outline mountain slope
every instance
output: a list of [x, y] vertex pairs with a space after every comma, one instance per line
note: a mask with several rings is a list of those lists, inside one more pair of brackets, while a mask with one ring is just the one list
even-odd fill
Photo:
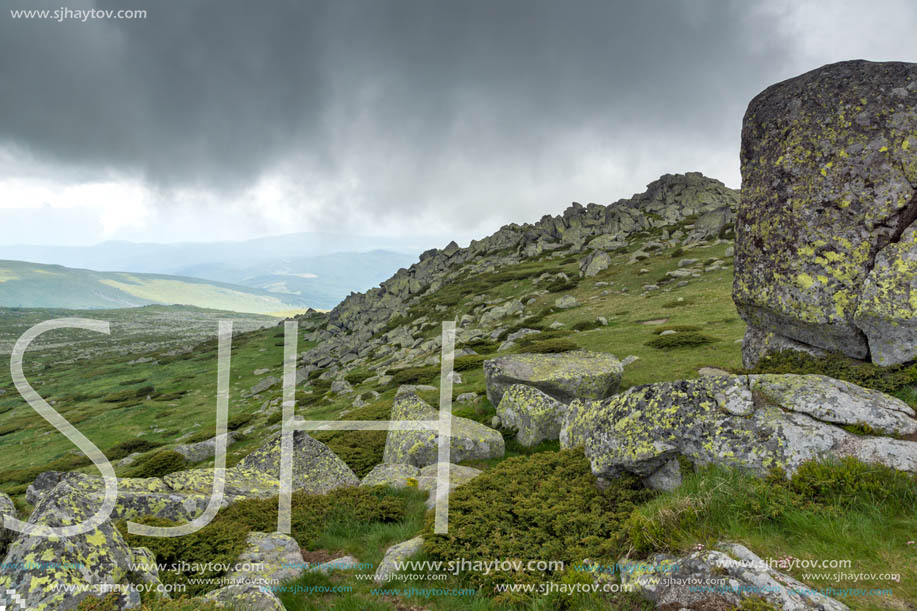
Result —
[[275, 294], [265, 290], [178, 276], [96, 271], [17, 261], [0, 260], [0, 307], [40, 308], [101, 309], [133, 307], [156, 304], [180, 304], [221, 310], [265, 314], [306, 309], [310, 304], [304, 299], [295, 295]]

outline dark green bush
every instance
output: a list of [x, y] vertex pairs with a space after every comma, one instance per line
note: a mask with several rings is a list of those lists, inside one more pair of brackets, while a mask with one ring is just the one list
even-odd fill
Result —
[[917, 365], [900, 365], [888, 367], [882, 367], [852, 359], [843, 354], [835, 353], [824, 356], [815, 356], [793, 350], [786, 350], [762, 358], [756, 367], [747, 373], [804, 374], [819, 374], [847, 381], [865, 387], [888, 393], [893, 392], [917, 383]]
[[548, 284], [544, 287], [548, 292], [553, 293], [567, 291], [575, 289], [578, 285], [575, 281], [559, 279]]
[[567, 339], [558, 338], [556, 339], [549, 339], [528, 344], [524, 348], [525, 351], [531, 353], [560, 353], [579, 349], [578, 345], [572, 341]]
[[227, 430], [234, 431], [249, 423], [253, 418], [253, 414], [248, 414], [242, 413], [228, 418], [227, 423]]
[[440, 368], [437, 366], [425, 366], [421, 367], [411, 367], [397, 370], [392, 373], [392, 383], [396, 385], [407, 384], [414, 384], [428, 381], [440, 375]]
[[[207, 563], [232, 565], [245, 547], [246, 539], [249, 530], [243, 522], [224, 519], [216, 519], [194, 533], [178, 537], [150, 537], [128, 534], [125, 521], [118, 522], [117, 526], [125, 540], [130, 546], [143, 546], [149, 548], [155, 555], [157, 563], [177, 563], [198, 564], [200, 569], [207, 569]], [[190, 595], [199, 595], [214, 589], [212, 584], [192, 584], [188, 578], [213, 579], [222, 576], [225, 572], [214, 566], [211, 570], [201, 570], [200, 572], [160, 571], [160, 578], [164, 583], [185, 584]], [[146, 517], [135, 521], [140, 523], [155, 526], [174, 526], [178, 523], [162, 518]], [[276, 528], [276, 498], [275, 503], [275, 527], [266, 532], [273, 532]]]
[[333, 381], [330, 379], [314, 379], [309, 382], [310, 387], [319, 395], [329, 391], [331, 387]]
[[658, 349], [665, 349], [694, 347], [711, 343], [717, 341], [715, 338], [699, 333], [693, 332], [686, 332], [669, 335], [660, 336], [646, 343], [647, 346]]
[[133, 453], [149, 451], [164, 444], [143, 439], [131, 439], [119, 443], [108, 449], [105, 453], [106, 457], [110, 460], [119, 460]]
[[188, 464], [184, 456], [173, 450], [161, 450], [145, 458], [139, 462], [125, 474], [128, 477], [136, 477], [140, 478], [153, 477], [159, 477], [188, 468]]
[[653, 332], [657, 335], [659, 335], [665, 331], [669, 330], [674, 331], [678, 333], [697, 332], [701, 331], [700, 327], [692, 325], [666, 325], [656, 328]]
[[674, 300], [661, 305], [662, 307], [668, 309], [693, 305], [694, 301], [690, 299], [684, 299], [680, 300]]
[[598, 328], [603, 327], [602, 323], [597, 320], [587, 320], [575, 323], [572, 327], [573, 330], [578, 331], [586, 331]]
[[467, 355], [455, 358], [453, 365], [453, 371], [465, 371], [477, 368], [483, 366], [483, 362], [489, 358], [487, 355]]
[[886, 506], [900, 511], [917, 507], [917, 477], [909, 473], [897, 471], [881, 465], [866, 464], [852, 458], [846, 458], [836, 462], [823, 463], [812, 461], [803, 464], [785, 485], [800, 498], [800, 503], [809, 503], [822, 505], [855, 506], [875, 508]]
[[674, 249], [670, 255], [671, 258], [677, 258], [682, 256], [685, 252], [683, 248], [679, 247], [675, 249]]
[[[580, 449], [509, 458], [453, 492], [450, 497], [450, 522], [448, 535], [425, 535], [424, 551], [431, 560], [447, 561], [462, 558], [476, 560], [499, 558], [560, 560], [569, 563], [580, 562], [585, 558], [614, 561], [627, 549], [621, 525], [637, 504], [649, 498], [650, 494], [636, 479], [628, 476], [615, 479], [606, 490], [597, 487], [588, 462]], [[485, 575], [475, 572], [461, 575], [464, 582], [489, 590], [497, 583], [533, 583], [561, 577], [535, 573], [511, 574], [500, 572]], [[433, 512], [426, 515], [425, 532], [432, 533]]]
[[345, 375], [345, 380], [354, 386], [356, 386], [360, 384], [373, 375], [371, 372], [363, 371], [353, 371]]
[[[324, 443], [355, 472], [357, 476], [362, 478], [376, 465], [382, 462], [383, 453], [386, 440], [386, 431], [318, 431], [313, 434], [314, 438]], [[391, 410], [391, 404], [387, 401], [380, 401], [354, 410], [348, 415], [348, 419], [359, 420], [386, 420], [390, 418]]]

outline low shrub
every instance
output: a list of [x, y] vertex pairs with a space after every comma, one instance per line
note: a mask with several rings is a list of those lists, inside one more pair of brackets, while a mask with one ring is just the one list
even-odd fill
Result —
[[[317, 431], [312, 435], [316, 439], [324, 443], [353, 470], [356, 475], [361, 478], [371, 471], [374, 466], [382, 462], [383, 453], [386, 440], [386, 431]], [[389, 420], [391, 413], [391, 405], [389, 401], [379, 401], [351, 411], [348, 415], [348, 419], [357, 420]]]
[[700, 346], [718, 341], [714, 338], [697, 332], [686, 332], [667, 335], [662, 335], [644, 344], [647, 346], [658, 349], [685, 348]]
[[662, 304], [661, 308], [662, 307], [668, 309], [693, 305], [694, 301], [690, 299], [682, 299], [680, 300], [675, 300]]
[[440, 375], [440, 370], [438, 366], [423, 366], [421, 367], [411, 367], [397, 370], [392, 373], [392, 383], [396, 385], [407, 384], [414, 384], [428, 381]]
[[[585, 558], [614, 562], [627, 548], [621, 526], [638, 503], [650, 498], [650, 494], [634, 477], [626, 476], [613, 480], [606, 490], [597, 487], [588, 462], [581, 450], [565, 450], [509, 458], [450, 494], [450, 522], [448, 535], [433, 535], [433, 512], [426, 515], [424, 551], [429, 560], [447, 561], [462, 557], [471, 561], [498, 558], [559, 560], [569, 564], [581, 562]], [[487, 575], [477, 572], [461, 574], [462, 581], [490, 592], [496, 583], [535, 583], [562, 577], [543, 573], [510, 573], [499, 571]]]
[[671, 330], [677, 333], [700, 332], [700, 327], [692, 325], [665, 325], [657, 328], [653, 331], [656, 335], [659, 335], [665, 331]]
[[578, 322], [572, 325], [572, 329], [576, 331], [586, 331], [595, 329], [605, 326], [597, 320], [587, 320]]
[[159, 477], [188, 468], [188, 463], [184, 456], [173, 450], [161, 450], [143, 459], [125, 474], [128, 477], [146, 478], [151, 477]]
[[131, 454], [141, 452], [146, 452], [161, 446], [163, 443], [154, 442], [144, 439], [131, 439], [119, 443], [108, 449], [105, 453], [106, 457], [110, 460], [119, 460]]
[[763, 357], [755, 368], [748, 370], [748, 373], [801, 374], [819, 374], [847, 381], [865, 387], [888, 393], [897, 391], [917, 383], [917, 365], [900, 365], [888, 367], [882, 367], [852, 359], [840, 353], [834, 353], [823, 356], [816, 356], [793, 350], [786, 350]]
[[363, 371], [353, 371], [345, 375], [345, 380], [352, 385], [356, 386], [362, 383], [367, 379], [373, 375], [371, 372]]
[[227, 423], [227, 430], [234, 431], [249, 423], [253, 418], [253, 414], [248, 414], [242, 413], [228, 418]]
[[532, 343], [525, 346], [524, 351], [531, 353], [559, 353], [581, 349], [576, 343], [567, 339], [558, 338], [556, 339], [549, 339]]
[[577, 283], [573, 281], [569, 280], [558, 279], [547, 284], [544, 288], [550, 293], [554, 293], [572, 290], [577, 287]]
[[477, 368], [483, 366], [483, 362], [489, 358], [487, 355], [467, 355], [455, 358], [453, 366], [453, 371], [465, 371]]

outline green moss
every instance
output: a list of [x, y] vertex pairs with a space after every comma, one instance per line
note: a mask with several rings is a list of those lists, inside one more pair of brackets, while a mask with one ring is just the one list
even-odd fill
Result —
[[524, 351], [531, 353], [558, 353], [578, 350], [579, 346], [571, 340], [558, 338], [556, 339], [549, 339], [532, 343], [525, 346]]
[[142, 478], [159, 477], [188, 468], [188, 463], [184, 456], [173, 450], [161, 450], [145, 458], [139, 462], [125, 474], [128, 477]]

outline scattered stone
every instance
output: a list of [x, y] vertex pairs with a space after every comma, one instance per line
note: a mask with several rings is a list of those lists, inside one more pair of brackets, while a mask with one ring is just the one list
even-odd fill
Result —
[[577, 307], [578, 303], [576, 297], [569, 295], [565, 295], [560, 297], [555, 300], [555, 307], [562, 309], [568, 309], [572, 308]]
[[652, 474], [644, 478], [644, 484], [648, 487], [652, 489], [664, 491], [671, 491], [680, 487], [682, 480], [680, 465], [677, 458], [672, 458]]
[[331, 392], [335, 394], [348, 394], [354, 392], [351, 384], [345, 380], [335, 380], [331, 386]]
[[[174, 450], [186, 458], [191, 463], [195, 463], [210, 459], [215, 456], [217, 436], [210, 439], [190, 444], [183, 444], [175, 446]], [[237, 440], [238, 434], [234, 431], [228, 431], [226, 434], [226, 446], [227, 448]]]
[[565, 324], [559, 321], [553, 321], [549, 326], [550, 329], [555, 330], [562, 328], [566, 326]]
[[[659, 554], [635, 563], [622, 560], [621, 583], [631, 586], [658, 609], [729, 609], [746, 608], [746, 601], [759, 606], [766, 604], [768, 608], [801, 611], [844, 611], [849, 608], [833, 599], [818, 594], [816, 590], [773, 568], [745, 547], [739, 544], [719, 543], [714, 550], [699, 550], [681, 558]], [[699, 588], [691, 584], [722, 584], [723, 587]], [[648, 570], [642, 567], [666, 567], [672, 570]]]
[[641, 358], [639, 357], [634, 355], [630, 355], [626, 357], [620, 362], [622, 363], [622, 367], [625, 367], [635, 362]]
[[375, 581], [380, 584], [388, 581], [396, 572], [395, 563], [401, 563], [422, 551], [423, 538], [419, 536], [412, 539], [394, 545], [387, 550], [375, 573]]
[[356, 557], [350, 555], [337, 558], [310, 568], [310, 572], [322, 573], [326, 574], [335, 571], [352, 570], [363, 566]]
[[752, 325], [748, 325], [743, 340], [739, 340], [742, 344], [743, 366], [748, 369], [756, 367], [760, 360], [768, 355], [787, 350], [791, 350], [817, 356], [823, 356], [827, 354], [825, 351]]
[[[417, 488], [430, 493], [425, 504], [428, 509], [433, 508], [436, 502], [436, 497], [438, 473], [438, 463], [426, 466], [421, 470], [420, 475], [417, 480]], [[470, 467], [453, 464], [449, 465], [449, 492], [467, 483], [482, 473], [483, 471]]]
[[583, 259], [580, 265], [580, 277], [593, 277], [605, 270], [611, 265], [611, 258], [607, 253], [602, 250], [596, 250]]
[[457, 396], [456, 401], [460, 403], [479, 403], [480, 399], [478, 394], [474, 392], [467, 392], [461, 394]]
[[270, 368], [261, 368], [254, 370], [253, 375], [258, 376], [266, 375], [266, 374], [270, 372]]
[[203, 601], [215, 603], [221, 607], [227, 606], [232, 609], [244, 609], [248, 611], [285, 611], [285, 608], [276, 596], [268, 589], [262, 590], [261, 586], [249, 584], [227, 586], [210, 592], [203, 597]]
[[249, 583], [267, 585], [297, 579], [304, 572], [304, 560], [299, 545], [291, 536], [277, 532], [273, 533], [251, 532], [247, 534], [246, 547], [235, 561], [236, 565], [245, 565], [249, 570], [234, 570], [227, 573], [228, 578], [236, 580], [236, 583]]
[[282, 382], [282, 380], [273, 376], [268, 376], [254, 385], [245, 396], [247, 397], [257, 395], [265, 391]]

